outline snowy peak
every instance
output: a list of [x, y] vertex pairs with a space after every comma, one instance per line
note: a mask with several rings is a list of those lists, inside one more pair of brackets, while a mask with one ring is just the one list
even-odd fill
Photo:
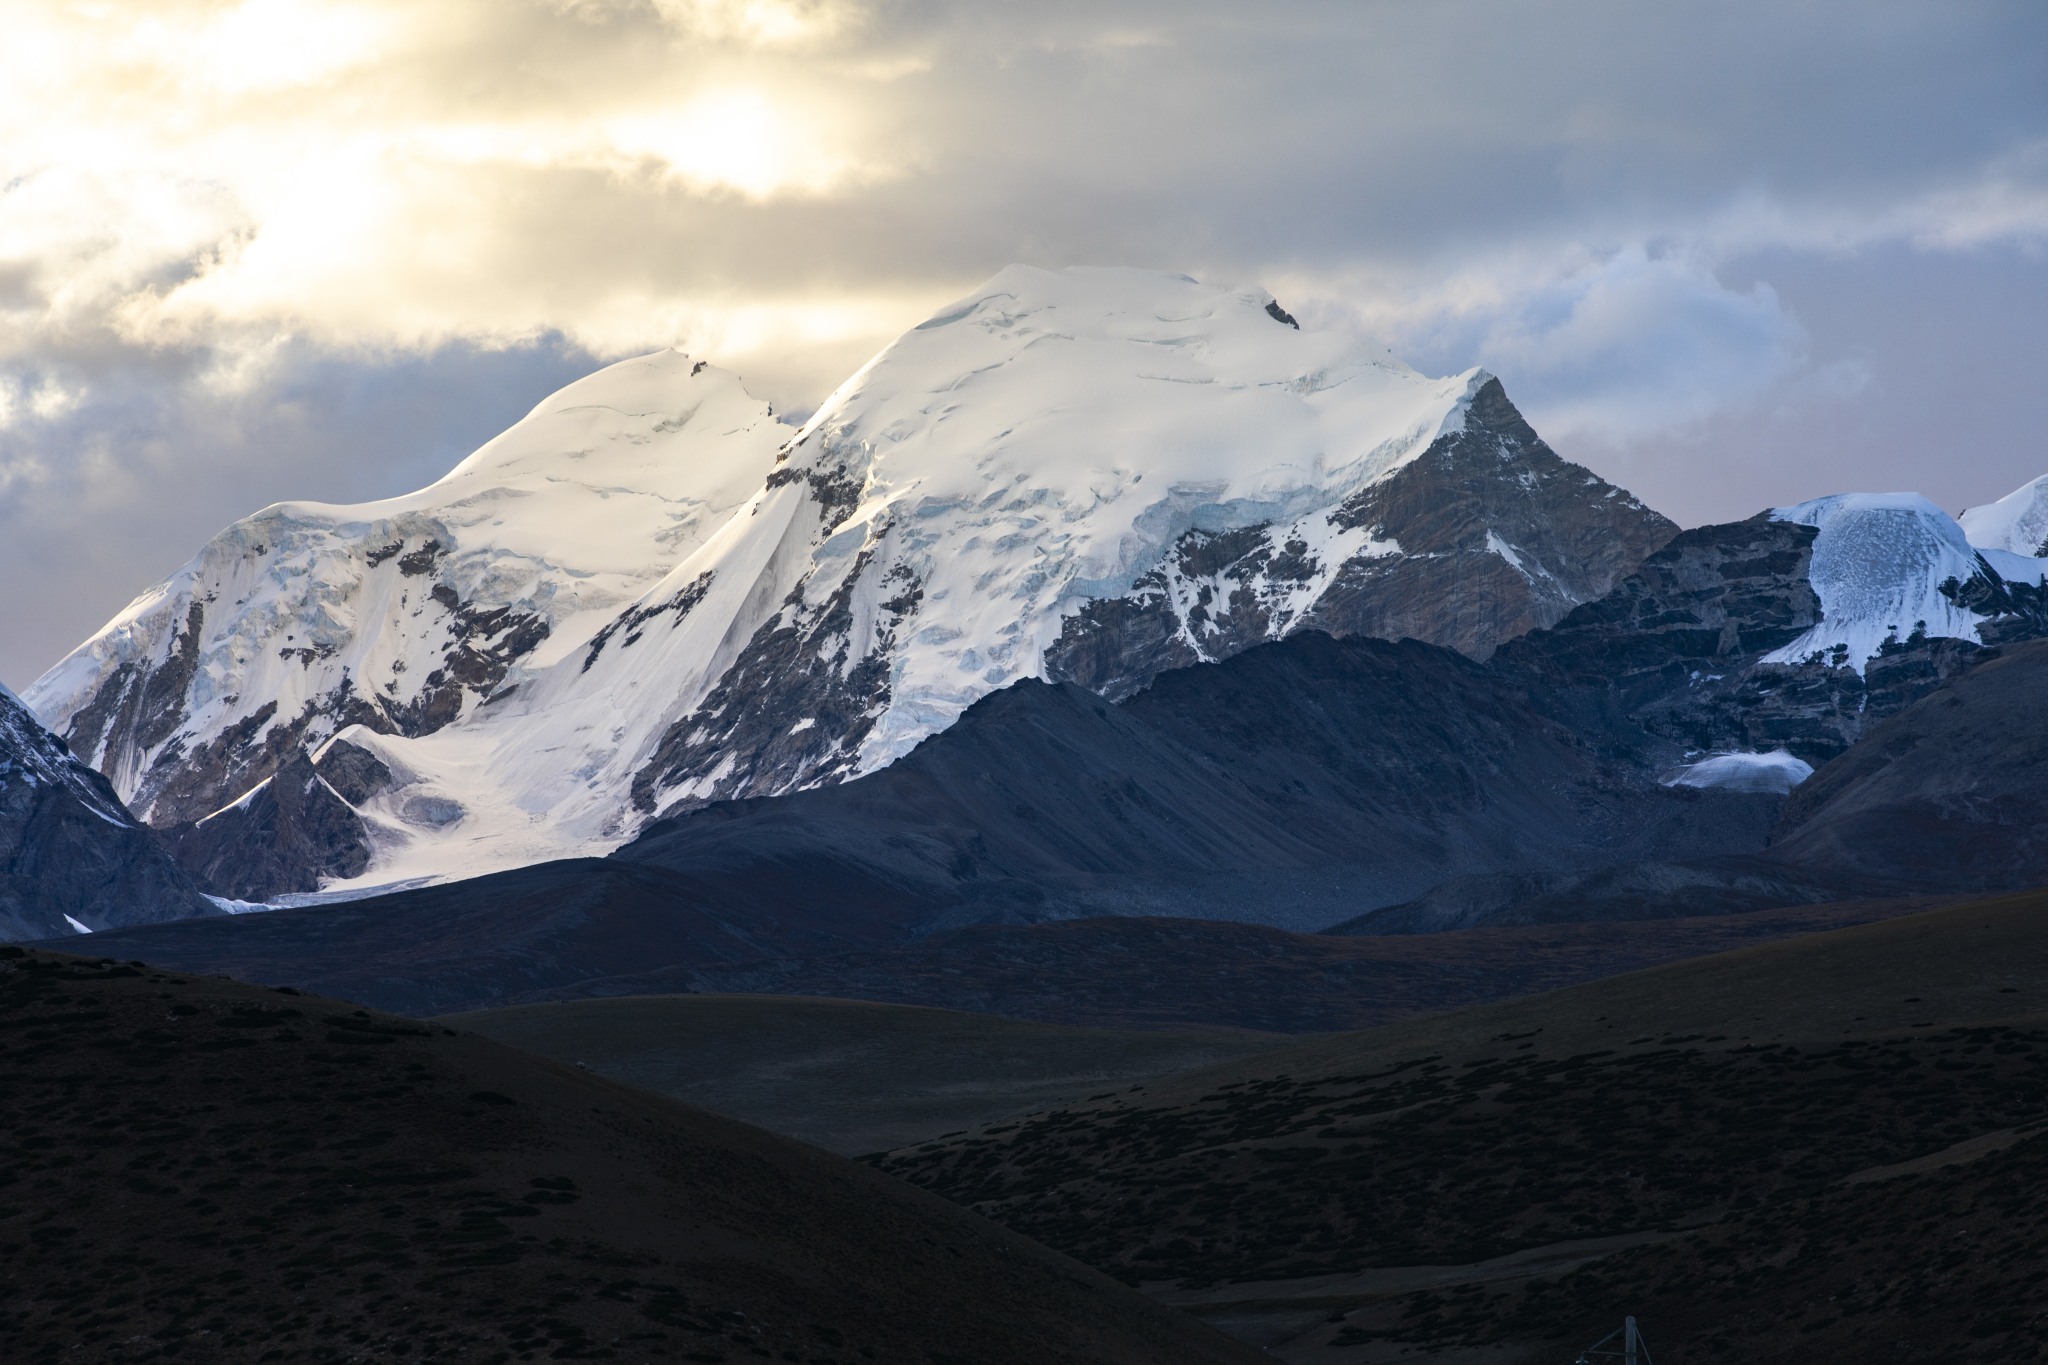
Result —
[[[793, 434], [724, 374], [671, 352], [613, 367], [558, 393], [427, 490], [364, 508], [287, 504], [240, 523], [41, 682], [35, 697], [160, 825], [196, 823], [309, 753], [315, 767], [195, 834], [224, 868], [271, 828], [354, 829], [367, 858], [300, 861], [289, 875], [327, 891], [476, 873], [617, 847], [655, 813], [833, 783], [891, 764], [990, 692], [1025, 678], [1070, 680], [1121, 698], [1166, 669], [1222, 658], [1301, 629], [1435, 641], [1483, 658], [1503, 641], [1597, 597], [1677, 529], [1631, 496], [1550, 452], [1486, 371], [1430, 379], [1356, 336], [1303, 329], [1264, 290], [1228, 291], [1158, 271], [1009, 269], [892, 341]], [[386, 776], [355, 794], [327, 774], [332, 752], [364, 753]]]
[[1822, 620], [1790, 644], [1765, 657], [1765, 662], [1790, 664], [1822, 660], [1860, 672], [1890, 644], [1920, 636], [1982, 641], [1981, 624], [1988, 618], [2017, 610], [2007, 600], [2014, 587], [2039, 589], [2048, 561], [2033, 561], [1995, 549], [1981, 551], [1968, 540], [1964, 528], [1926, 498], [1915, 493], [1833, 495], [1771, 512], [1773, 519], [1817, 528], [1809, 574], [1822, 608]]
[[184, 567], [135, 602], [31, 688], [27, 700], [156, 825], [197, 820], [347, 724], [405, 736], [429, 733], [474, 712], [485, 698], [567, 654], [703, 542], [759, 484], [788, 431], [730, 375], [672, 351], [612, 365], [553, 396], [430, 488], [362, 506], [279, 503], [227, 528]]
[[[901, 336], [837, 391], [793, 442], [731, 551], [773, 569], [773, 585], [748, 577], [749, 599], [774, 609], [715, 629], [722, 640], [748, 640], [702, 703], [670, 727], [633, 784], [640, 810], [781, 791], [869, 772], [901, 756], [992, 689], [1024, 677], [1071, 679], [1120, 697], [1163, 669], [1221, 657], [1303, 627], [1379, 635], [1381, 626], [1486, 653], [1506, 634], [1547, 622], [1602, 590], [1676, 529], [1624, 493], [1548, 452], [1484, 371], [1430, 380], [1354, 336], [1306, 331], [1276, 316], [1265, 292], [1234, 293], [1154, 271], [1010, 269]], [[1457, 550], [1401, 540], [1454, 503]], [[663, 588], [727, 578], [708, 550]], [[1565, 544], [1556, 517], [1519, 514], [1548, 498], [1575, 524]], [[1418, 481], [1400, 477], [1434, 453], [1437, 469]], [[1510, 609], [1495, 614], [1485, 599], [1499, 586]], [[1410, 573], [1381, 574], [1380, 560], [1407, 564]], [[1496, 529], [1488, 517], [1513, 505], [1518, 511]], [[1403, 489], [1384, 507], [1372, 490]]]
[[1981, 549], [1991, 549], [2032, 558], [2048, 556], [2048, 474], [2026, 484], [1995, 503], [1966, 510], [1959, 521], [1970, 544]]

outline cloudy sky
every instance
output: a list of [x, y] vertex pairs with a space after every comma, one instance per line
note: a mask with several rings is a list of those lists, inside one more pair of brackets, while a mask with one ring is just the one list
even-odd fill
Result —
[[954, 4], [823, 0], [249, 0], [245, 3], [0, 0], [0, 680], [22, 687], [228, 521], [280, 498], [360, 501], [425, 484], [556, 387], [606, 361], [672, 344], [735, 370], [782, 411], [803, 413], [888, 338], [1008, 263], [1149, 265], [1272, 290], [1305, 323], [1367, 332], [1431, 373], [1487, 365], [1555, 446], [1690, 526], [1832, 491], [1918, 489], [1955, 512], [2048, 470], [2048, 8], [2035, 1], [1716, 3], [1218, 3], [1190, 0]]

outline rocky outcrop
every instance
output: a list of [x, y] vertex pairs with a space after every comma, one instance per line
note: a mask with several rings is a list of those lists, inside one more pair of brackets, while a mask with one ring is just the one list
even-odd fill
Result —
[[[231, 899], [262, 902], [287, 893], [319, 891], [323, 878], [348, 878], [362, 873], [370, 858], [369, 832], [360, 816], [303, 751], [234, 803], [198, 821], [161, 830], [161, 838], [180, 863], [209, 893]], [[343, 755], [334, 765], [338, 775], [360, 788], [370, 776], [362, 760], [381, 768], [376, 759], [357, 747], [337, 744]]]
[[[1782, 748], [1817, 766], [1844, 752], [1875, 724], [1989, 655], [1985, 646], [1958, 638], [1929, 636], [1920, 628], [1885, 642], [1869, 660], [1852, 661], [1845, 650], [1788, 663], [1766, 661], [1822, 621], [1822, 608], [1809, 576], [1816, 528], [1776, 519], [1768, 511], [1745, 521], [1686, 530], [1648, 558], [1601, 600], [1575, 608], [1551, 629], [1534, 632], [1503, 647], [1493, 664], [1503, 675], [1527, 680], [1539, 706], [1647, 764], [1674, 761], [1687, 752], [1768, 751]], [[1968, 586], [1951, 582], [1942, 591], [1981, 614], [2000, 612], [1982, 628], [1987, 635], [2027, 634], [2037, 629], [2026, 607], [2041, 591], [2029, 585], [2006, 585], [1987, 565]]]
[[[98, 754], [103, 770], [137, 773], [132, 798], [149, 812], [151, 825], [164, 829], [193, 824], [234, 794], [259, 784], [323, 737], [358, 723], [379, 734], [414, 736], [433, 733], [494, 692], [514, 667], [549, 637], [546, 617], [505, 607], [483, 608], [443, 581], [400, 595], [398, 606], [416, 618], [414, 630], [429, 650], [425, 676], [402, 688], [402, 665], [379, 688], [357, 680], [343, 667], [334, 686], [281, 713], [278, 698], [267, 699], [239, 720], [208, 732], [188, 729], [192, 677], [208, 627], [208, 603], [194, 602], [162, 665], [121, 662], [70, 721], [70, 740], [83, 751]], [[438, 543], [430, 538], [421, 550], [399, 559], [399, 574], [431, 572], [439, 556]], [[279, 650], [306, 668], [332, 654], [314, 645]]]
[[1435, 643], [1484, 661], [1506, 640], [1557, 622], [1576, 606], [1598, 598], [1677, 531], [1675, 525], [1624, 491], [1556, 455], [1513, 407], [1498, 379], [1487, 379], [1468, 404], [1461, 429], [1440, 436], [1412, 461], [1352, 495], [1321, 518], [1328, 530], [1364, 532], [1364, 548], [1332, 566], [1295, 525], [1264, 524], [1222, 532], [1189, 530], [1127, 596], [1097, 599], [1069, 618], [1045, 658], [1048, 677], [1079, 683], [1114, 699], [1131, 694], [1164, 669], [1211, 661], [1299, 629]]
[[34, 940], [219, 913], [158, 845], [149, 830], [132, 816], [103, 776], [84, 765], [9, 692], [0, 687], [0, 940]]

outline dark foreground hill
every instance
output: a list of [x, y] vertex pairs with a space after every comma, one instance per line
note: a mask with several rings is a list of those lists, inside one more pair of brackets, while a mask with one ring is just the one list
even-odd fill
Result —
[[600, 1359], [943, 1364], [960, 1361], [1252, 1362], [1258, 1353], [969, 1213], [818, 1149], [478, 1037], [317, 998], [53, 953], [0, 948], [0, 1338], [7, 1360], [241, 1362]]
[[[2048, 1346], [2048, 1284], [2038, 1271], [2048, 1215], [2048, 1128], [2048, 893], [2032, 892], [1678, 963], [1551, 993], [1298, 1045], [1130, 1094], [897, 1152], [880, 1165], [1303, 1361], [1411, 1358], [1566, 1359], [1632, 1312], [1641, 1315], [1662, 1364], [1716, 1360], [1847, 1362], [2032, 1359]], [[1997, 1165], [1941, 1172], [1942, 1165], [2010, 1148]]]

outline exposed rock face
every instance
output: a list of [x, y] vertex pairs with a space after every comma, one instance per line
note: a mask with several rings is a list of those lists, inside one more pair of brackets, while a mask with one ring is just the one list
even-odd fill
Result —
[[82, 764], [9, 692], [0, 687], [0, 940], [45, 939], [120, 926], [220, 914], [158, 845], [151, 832], [128, 812], [105, 777]]
[[1678, 529], [1627, 493], [1555, 455], [1514, 408], [1498, 379], [1487, 379], [1470, 401], [1460, 430], [1439, 436], [1420, 456], [1323, 515], [1328, 528], [1366, 533], [1366, 549], [1329, 566], [1289, 527], [1264, 524], [1226, 532], [1188, 531], [1159, 566], [1138, 580], [1129, 596], [1095, 600], [1071, 617], [1046, 658], [1047, 674], [1120, 699], [1164, 669], [1211, 661], [1299, 629], [1438, 643], [1483, 661], [1506, 640], [1558, 621], [1574, 607], [1598, 598]]
[[[1818, 625], [1823, 613], [1809, 574], [1816, 529], [1764, 513], [1747, 520], [1681, 532], [1599, 601], [1576, 608], [1551, 629], [1532, 633], [1505, 646], [1493, 662], [1497, 669], [1540, 685], [1539, 703], [1584, 731], [1641, 754], [1648, 763], [1692, 752], [1787, 750], [1816, 766], [1842, 753], [1872, 726], [1987, 655], [1985, 647], [1967, 640], [1913, 633], [1884, 643], [1859, 671], [1845, 653], [1784, 664], [1765, 660]], [[2034, 634], [2039, 587], [2007, 584], [1983, 561], [1970, 584], [1944, 583], [1941, 592], [1990, 620], [1979, 628], [1987, 637]]]
[[[318, 891], [322, 877], [345, 878], [360, 874], [369, 862], [370, 846], [365, 823], [302, 751], [237, 802], [194, 823], [169, 827], [160, 834], [181, 865], [214, 895], [240, 900], [265, 901], [287, 893]], [[336, 764], [360, 781], [362, 764]], [[348, 752], [377, 763], [364, 752], [347, 745]]]
[[[133, 797], [160, 829], [191, 823], [259, 783], [324, 736], [358, 723], [377, 733], [415, 736], [434, 732], [488, 695], [549, 636], [549, 621], [539, 613], [481, 607], [447, 582], [400, 586], [396, 608], [410, 618], [391, 632], [406, 655], [424, 653], [430, 666], [418, 682], [401, 683], [415, 660], [399, 657], [380, 687], [359, 684], [343, 666], [332, 689], [300, 700], [286, 696], [291, 714], [281, 716], [279, 698], [267, 699], [233, 724], [194, 731], [192, 700], [207, 637], [235, 633], [232, 611], [220, 613], [229, 623], [208, 629], [209, 604], [218, 610], [217, 595], [190, 604], [184, 628], [173, 636], [162, 665], [124, 659], [102, 678], [87, 704], [72, 715], [68, 734], [79, 750], [99, 755], [102, 769], [134, 775]], [[420, 549], [397, 559], [399, 578], [431, 573], [441, 557], [439, 542], [428, 536]], [[284, 646], [277, 653], [306, 671], [335, 652], [331, 646]], [[406, 541], [384, 547], [392, 558]], [[373, 550], [369, 568], [383, 562]]]

